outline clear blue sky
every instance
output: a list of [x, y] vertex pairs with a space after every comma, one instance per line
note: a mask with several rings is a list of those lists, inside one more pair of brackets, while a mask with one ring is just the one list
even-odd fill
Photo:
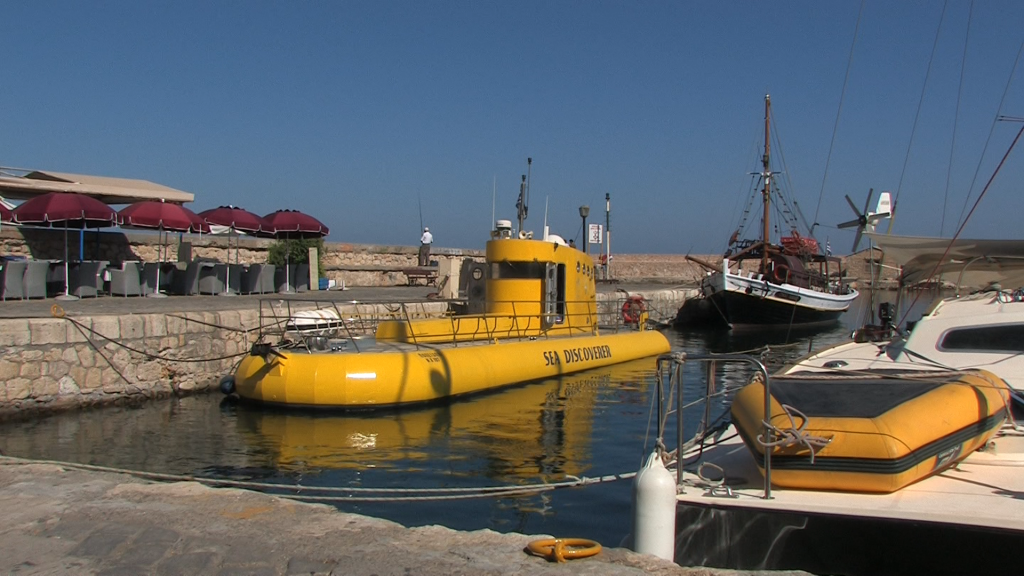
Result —
[[[757, 170], [765, 93], [769, 91], [793, 195], [807, 218], [812, 219], [822, 192], [818, 236], [840, 254], [848, 251], [853, 235], [830, 227], [853, 216], [842, 194], [862, 203], [868, 189], [900, 191], [896, 233], [949, 236], [958, 220], [996, 113], [1024, 116], [1024, 80], [1012, 71], [1024, 34], [1024, 3], [1016, 0], [948, 3], [927, 88], [924, 82], [944, 3], [866, 1], [830, 161], [828, 156], [861, 2], [406, 1], [232, 2], [143, 1], [55, 2], [10, 2], [4, 7], [1, 165], [150, 180], [196, 194], [195, 211], [231, 203], [261, 214], [287, 207], [313, 213], [332, 229], [328, 242], [418, 244], [420, 211], [440, 247], [482, 248], [492, 221], [492, 183], [497, 182], [497, 218], [514, 219], [519, 179], [533, 157], [529, 229], [541, 230], [547, 201], [552, 232], [580, 239], [580, 204], [603, 223], [605, 193], [611, 193], [614, 253], [720, 253], [739, 218], [751, 171]], [[1024, 143], [1020, 145], [967, 228], [967, 236], [1020, 237]], [[998, 124], [973, 190], [976, 195], [1021, 124]], [[962, 88], [959, 79], [970, 17], [970, 31]], [[925, 98], [912, 143], [911, 134], [923, 89]], [[958, 97], [960, 110], [950, 163]]]

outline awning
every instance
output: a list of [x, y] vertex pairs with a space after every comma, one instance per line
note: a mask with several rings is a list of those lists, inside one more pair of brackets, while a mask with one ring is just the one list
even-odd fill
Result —
[[993, 240], [961, 239], [953, 240], [946, 238], [898, 236], [868, 233], [868, 237], [884, 252], [886, 260], [904, 267], [901, 277], [903, 284], [911, 284], [927, 280], [941, 280], [965, 287], [984, 287], [992, 283], [1000, 283], [1004, 289], [1013, 289], [1024, 286], [1024, 240]]
[[167, 202], [182, 203], [194, 201], [194, 194], [186, 192], [143, 180], [84, 175], [47, 171], [32, 171], [16, 169], [0, 168], [0, 196], [10, 199], [25, 200], [51, 192], [75, 192], [93, 197], [107, 204], [127, 204], [147, 200], [162, 200]]

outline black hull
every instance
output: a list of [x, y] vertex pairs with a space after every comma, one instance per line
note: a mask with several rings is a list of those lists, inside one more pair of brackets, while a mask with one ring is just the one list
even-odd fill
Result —
[[733, 330], [756, 329], [766, 329], [790, 326], [808, 328], [827, 327], [836, 323], [844, 311], [840, 310], [821, 310], [777, 301], [737, 292], [723, 291], [714, 294], [706, 298], [718, 317], [726, 319]]

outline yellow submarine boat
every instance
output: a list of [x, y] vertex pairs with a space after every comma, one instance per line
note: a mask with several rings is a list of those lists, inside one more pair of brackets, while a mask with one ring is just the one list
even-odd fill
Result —
[[982, 370], [936, 376], [872, 375], [823, 377], [819, 374], [809, 377], [791, 376], [771, 378], [770, 409], [771, 438], [764, 438], [765, 395], [760, 379], [744, 387], [734, 398], [731, 411], [737, 431], [761, 468], [765, 449], [771, 450], [771, 484], [788, 488], [860, 492], [889, 493], [950, 467], [989, 442], [1007, 418], [1010, 389], [1001, 378]]
[[486, 267], [476, 268], [485, 287], [481, 314], [445, 315], [439, 318], [396, 318], [374, 322], [373, 340], [354, 339], [349, 331], [367, 320], [333, 315], [334, 321], [317, 327], [331, 329], [338, 339], [314, 346], [291, 346], [258, 342], [236, 369], [233, 391], [242, 399], [280, 406], [373, 409], [427, 403], [668, 353], [671, 346], [662, 332], [644, 330], [644, 321], [632, 326], [598, 327], [594, 260], [552, 234], [538, 241], [528, 233], [512, 234], [510, 221], [499, 221], [486, 246]]

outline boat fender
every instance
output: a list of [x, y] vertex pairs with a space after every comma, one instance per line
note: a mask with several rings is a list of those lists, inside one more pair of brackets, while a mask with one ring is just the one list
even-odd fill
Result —
[[235, 391], [235, 380], [234, 376], [228, 375], [221, 378], [219, 382], [219, 388], [222, 393], [226, 395], [232, 395]]
[[675, 477], [664, 465], [658, 453], [654, 450], [635, 478], [633, 485], [633, 536], [634, 552], [651, 554], [670, 561], [674, 561], [675, 544], [676, 494], [676, 484]]
[[533, 555], [546, 558], [551, 561], [564, 562], [569, 559], [586, 558], [597, 554], [603, 549], [600, 544], [593, 540], [578, 538], [558, 538], [554, 539], [544, 539], [532, 541], [527, 545], [527, 552]]
[[627, 324], [637, 324], [640, 320], [642, 315], [646, 310], [646, 305], [644, 297], [640, 295], [629, 296], [624, 303], [621, 310], [623, 321]]

